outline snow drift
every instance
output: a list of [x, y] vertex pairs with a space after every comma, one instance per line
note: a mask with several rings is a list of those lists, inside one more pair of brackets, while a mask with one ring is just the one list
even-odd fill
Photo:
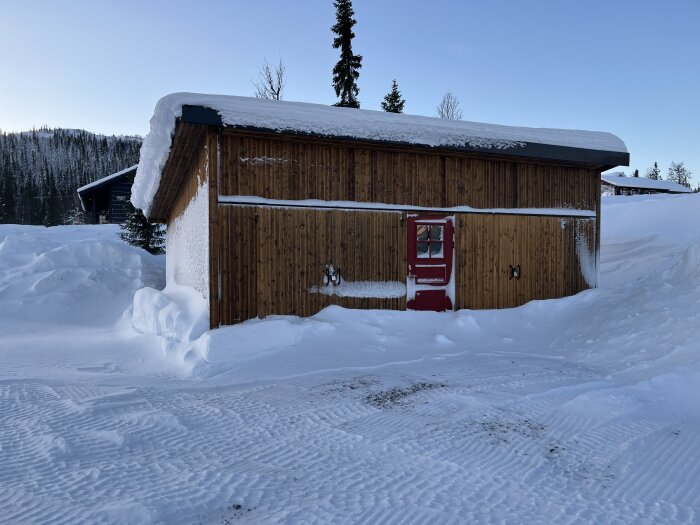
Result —
[[142, 250], [128, 246], [118, 238], [119, 227], [114, 225], [84, 226], [63, 226], [48, 228], [37, 226], [0, 225], [0, 298], [3, 308], [0, 324], [3, 330], [14, 331], [17, 319], [22, 321], [29, 311], [34, 320], [55, 323], [89, 325], [114, 323], [128, 306], [135, 291], [145, 285], [160, 287], [164, 284], [162, 270], [163, 256], [153, 256]]

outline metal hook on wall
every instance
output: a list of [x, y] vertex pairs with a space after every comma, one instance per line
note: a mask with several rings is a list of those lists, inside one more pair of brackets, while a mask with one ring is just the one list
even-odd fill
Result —
[[510, 273], [509, 280], [510, 280], [514, 278], [516, 279], [520, 279], [521, 273], [521, 269], [520, 265], [515, 266], [511, 265], [510, 266]]

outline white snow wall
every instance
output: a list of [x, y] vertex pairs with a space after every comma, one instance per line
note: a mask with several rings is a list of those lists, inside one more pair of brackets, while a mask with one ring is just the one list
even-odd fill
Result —
[[197, 171], [191, 175], [197, 177], [197, 190], [194, 196], [190, 199], [183, 212], [168, 222], [166, 254], [166, 265], [167, 283], [191, 287], [201, 293], [205, 299], [209, 299], [209, 224], [208, 209], [209, 203], [208, 184], [209, 168], [208, 157], [205, 153], [204, 162], [193, 168]]

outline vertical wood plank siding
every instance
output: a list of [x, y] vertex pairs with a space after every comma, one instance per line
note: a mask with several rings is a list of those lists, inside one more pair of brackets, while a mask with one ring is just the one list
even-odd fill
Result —
[[353, 308], [405, 309], [405, 298], [368, 298], [325, 295], [314, 291], [313, 287], [323, 287], [323, 272], [326, 264], [333, 264], [341, 269], [343, 279], [347, 281], [406, 281], [406, 228], [400, 212], [381, 213], [333, 210], [269, 208], [246, 206], [219, 206], [221, 240], [232, 247], [221, 258], [223, 294], [221, 305], [221, 324], [231, 324], [254, 317], [274, 314], [311, 315], [332, 304]]
[[[589, 288], [581, 271], [579, 257], [586, 257], [588, 253], [577, 250], [592, 249], [594, 219], [534, 216], [461, 214], [457, 218], [455, 247], [457, 290], [456, 307], [469, 309], [504, 308], [519, 306], [531, 300], [555, 298], [574, 294]], [[510, 266], [520, 266], [521, 274], [519, 279], [510, 279]]]
[[[357, 298], [313, 293], [313, 286], [321, 286], [324, 266], [331, 263], [340, 267], [345, 281], [406, 281], [406, 227], [404, 214], [397, 212], [327, 210], [217, 204], [216, 194], [244, 195], [283, 200], [310, 199], [373, 202], [431, 207], [471, 206], [478, 208], [567, 208], [593, 210], [600, 217], [599, 169], [511, 159], [483, 158], [468, 154], [374, 147], [358, 144], [280, 136], [262, 136], [225, 128], [220, 134], [211, 127], [204, 150], [209, 150], [212, 327], [273, 314], [310, 315], [331, 304], [357, 308], [406, 309], [406, 298]], [[518, 306], [529, 301], [572, 295], [589, 287], [580, 268], [581, 246], [595, 253], [599, 242], [598, 219], [545, 216], [475, 214], [457, 214], [455, 221], [455, 250], [456, 308], [500, 308]], [[521, 279], [510, 279], [510, 265], [521, 267]], [[180, 196], [170, 216], [181, 212]]]
[[493, 160], [457, 152], [448, 155], [422, 150], [415, 152], [403, 150], [370, 149], [349, 144], [323, 142], [300, 138], [260, 137], [237, 133], [233, 130], [224, 130], [222, 137], [222, 155], [225, 159], [221, 189], [223, 195], [245, 195], [276, 199], [309, 199], [368, 202], [435, 207], [470, 206], [480, 208], [566, 208], [596, 210], [599, 199], [599, 170], [592, 168], [510, 160]]

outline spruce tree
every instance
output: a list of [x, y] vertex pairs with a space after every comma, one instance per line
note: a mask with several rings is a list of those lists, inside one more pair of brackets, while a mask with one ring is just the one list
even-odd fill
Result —
[[142, 248], [152, 254], [157, 255], [165, 253], [164, 245], [165, 239], [165, 231], [160, 224], [150, 224], [140, 209], [135, 208], [129, 203], [131, 209], [127, 221], [121, 225], [122, 232], [119, 233], [120, 238], [129, 244], [133, 246]]
[[12, 178], [9, 174], [4, 174], [0, 179], [0, 223], [12, 223], [17, 222], [15, 212], [15, 193], [14, 182]]
[[691, 172], [685, 167], [683, 162], [678, 163], [672, 162], [668, 170], [667, 180], [675, 182], [688, 188], [691, 188], [690, 180], [691, 176]]
[[352, 40], [355, 35], [352, 29], [356, 22], [351, 0], [334, 0], [333, 4], [336, 9], [336, 22], [330, 29], [337, 35], [333, 41], [333, 49], [341, 49], [340, 59], [333, 69], [333, 86], [336, 94], [340, 99], [334, 106], [344, 107], [359, 108], [360, 104], [357, 98], [359, 91], [357, 83], [361, 66], [362, 56], [353, 54], [352, 47]]
[[638, 168], [637, 170], [636, 168], [633, 174], [633, 178], [634, 177], [638, 178], [640, 176]]
[[654, 180], [662, 180], [660, 173], [657, 162], [655, 162], [653, 168], [650, 168], [647, 172], [647, 178]]
[[386, 112], [403, 113], [403, 109], [405, 104], [405, 101], [402, 97], [398, 87], [397, 81], [394, 79], [392, 82], [392, 86], [390, 92], [386, 95], [381, 103], [382, 109]]

